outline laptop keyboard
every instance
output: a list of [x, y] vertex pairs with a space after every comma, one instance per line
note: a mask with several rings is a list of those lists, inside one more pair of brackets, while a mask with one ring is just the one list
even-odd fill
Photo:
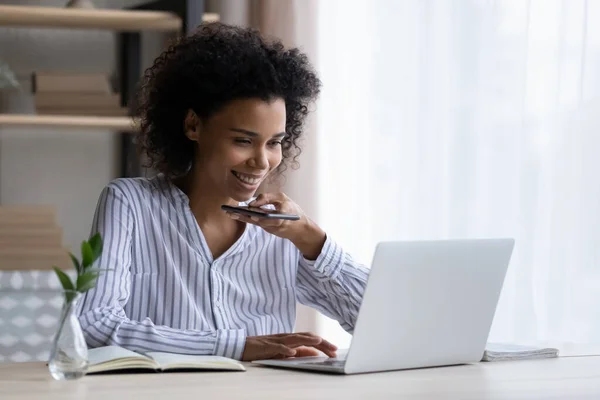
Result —
[[316, 365], [323, 365], [335, 367], [343, 368], [345, 364], [345, 360], [326, 359], [328, 360], [326, 360], [315, 362], [311, 362], [305, 364]]

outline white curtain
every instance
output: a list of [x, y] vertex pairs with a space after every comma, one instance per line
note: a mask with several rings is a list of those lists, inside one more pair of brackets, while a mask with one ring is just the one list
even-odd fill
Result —
[[[527, 343], [572, 344], [600, 344], [600, 23], [600, 0], [459, 0], [330, 0], [319, 2], [318, 68], [325, 86], [318, 110], [319, 223], [359, 260], [369, 265], [375, 245], [379, 240], [499, 237], [515, 237], [516, 245], [489, 340]], [[343, 345], [348, 343], [348, 336], [323, 317], [319, 332]]]

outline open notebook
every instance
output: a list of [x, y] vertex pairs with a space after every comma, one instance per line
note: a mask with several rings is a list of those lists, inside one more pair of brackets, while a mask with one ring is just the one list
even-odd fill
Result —
[[188, 370], [192, 369], [201, 370], [224, 370], [245, 371], [243, 364], [237, 360], [216, 356], [201, 356], [187, 355], [159, 352], [148, 352], [143, 355], [118, 346], [106, 346], [88, 350], [88, 357], [89, 363], [88, 370], [88, 374], [100, 372], [134, 369], [147, 369], [157, 371], [177, 370], [184, 369]]
[[500, 361], [532, 359], [549, 358], [554, 358], [558, 356], [558, 349], [554, 348], [543, 348], [513, 344], [495, 343], [487, 343], [485, 351], [483, 356], [482, 361]]

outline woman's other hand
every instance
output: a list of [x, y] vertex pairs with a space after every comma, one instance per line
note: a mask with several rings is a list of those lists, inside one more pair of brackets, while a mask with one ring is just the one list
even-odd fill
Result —
[[336, 346], [316, 335], [308, 332], [301, 333], [279, 334], [247, 337], [242, 359], [244, 361], [249, 361], [265, 359], [272, 359], [294, 357], [318, 356], [320, 351], [331, 357], [335, 357], [337, 348]]

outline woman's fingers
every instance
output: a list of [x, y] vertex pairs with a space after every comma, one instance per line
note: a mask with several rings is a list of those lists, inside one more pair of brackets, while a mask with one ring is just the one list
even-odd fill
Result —
[[311, 347], [320, 351], [330, 357], [336, 357], [336, 353], [337, 347], [329, 342], [314, 334], [301, 333], [297, 334], [292, 334], [274, 338], [277, 341], [286, 345], [286, 346], [295, 348], [302, 347]]
[[232, 219], [237, 220], [244, 222], [252, 222], [248, 219], [250, 218], [244, 215], [236, 213], [230, 212], [225, 213]]
[[317, 349], [321, 351], [327, 355], [328, 356], [333, 358], [337, 356], [336, 350], [333, 350], [330, 346], [329, 344], [321, 343], [320, 344], [313, 346]]
[[308, 336], [297, 334], [293, 334], [278, 338], [274, 338], [273, 340], [291, 347], [308, 346], [314, 346], [319, 344], [323, 341], [320, 337]]
[[321, 354], [319, 351], [314, 348], [303, 346], [296, 348], [296, 353], [294, 357], [311, 357], [320, 356]]
[[316, 337], [320, 339], [321, 340], [320, 344], [322, 344], [324, 348], [326, 348], [331, 351], [335, 351], [338, 350], [337, 346], [317, 335], [311, 332], [299, 332], [298, 335], [309, 336]]
[[271, 204], [276, 205], [281, 203], [288, 198], [282, 193], [263, 193], [259, 194], [255, 200], [249, 203], [249, 205], [255, 207], [259, 207], [266, 204]]
[[233, 212], [226, 212], [227, 215], [231, 218], [235, 220], [238, 220], [242, 222], [249, 223], [257, 225], [256, 221], [252, 220], [251, 217], [241, 214]]
[[250, 217], [251, 221], [257, 225], [262, 227], [265, 228], [272, 228], [281, 226], [283, 224], [283, 220], [277, 219], [273, 219], [257, 217]]
[[265, 228], [276, 227], [282, 225], [282, 220], [274, 219], [270, 219], [258, 217], [251, 217], [244, 215], [236, 213], [227, 212], [228, 216], [233, 219], [259, 226]]
[[271, 347], [271, 349], [270, 350], [274, 353], [271, 355], [275, 355], [279, 354], [282, 355], [286, 357], [292, 357], [296, 355], [296, 350], [285, 345], [277, 343], [270, 343]]
[[320, 351], [331, 357], [335, 357], [335, 346], [316, 335], [308, 333], [282, 334], [248, 337], [246, 339], [242, 360], [247, 361], [251, 361], [259, 359], [317, 356]]
[[323, 339], [321, 343], [321, 344], [329, 350], [332, 351], [336, 351], [338, 350], [337, 346], [336, 346], [330, 342], [329, 342], [324, 339]]
[[305, 337], [309, 337], [318, 338], [320, 342], [311, 346], [317, 349], [324, 353], [330, 357], [336, 357], [337, 355], [336, 350], [337, 352], [337, 346], [318, 336], [312, 333], [308, 332], [298, 334]]
[[321, 343], [325, 344], [329, 349], [336, 351], [338, 347], [314, 333], [310, 332], [298, 332], [296, 333], [286, 333], [269, 335], [269, 337], [274, 338], [283, 338], [291, 336], [295, 336], [310, 337], [319, 339]]

